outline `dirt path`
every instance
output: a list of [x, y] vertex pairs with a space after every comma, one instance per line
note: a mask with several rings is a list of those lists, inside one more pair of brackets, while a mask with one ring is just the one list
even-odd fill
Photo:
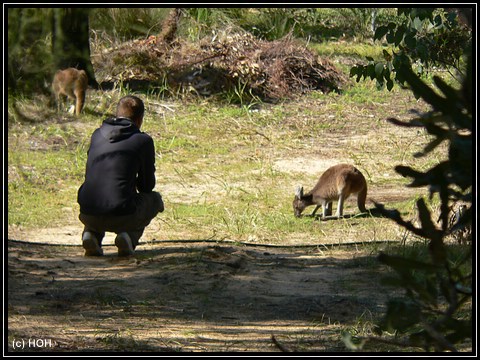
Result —
[[143, 244], [132, 257], [118, 258], [115, 246], [105, 246], [105, 256], [98, 258], [84, 257], [81, 246], [42, 245], [9, 240], [8, 248], [8, 351], [43, 351], [76, 352], [95, 351], [168, 352], [212, 351], [217, 352], [240, 351], [270, 352], [275, 351], [319, 351], [338, 352], [347, 351], [341, 339], [341, 330], [358, 327], [358, 321], [368, 323], [384, 309], [387, 291], [381, 290], [379, 274], [385, 270], [375, 261], [375, 256], [354, 247], [332, 249], [309, 247], [300, 248], [253, 246], [196, 242]]

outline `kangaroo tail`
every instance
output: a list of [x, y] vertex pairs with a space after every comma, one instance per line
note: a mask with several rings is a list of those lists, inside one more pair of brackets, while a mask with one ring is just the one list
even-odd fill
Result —
[[361, 212], [367, 212], [367, 210], [365, 206], [367, 194], [367, 187], [365, 184], [365, 187], [358, 193], [357, 202], [358, 208], [359, 208]]

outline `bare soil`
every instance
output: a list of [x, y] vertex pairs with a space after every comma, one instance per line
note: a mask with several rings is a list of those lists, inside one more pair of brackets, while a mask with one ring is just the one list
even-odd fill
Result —
[[87, 352], [92, 351], [165, 352], [277, 352], [281, 351], [310, 352], [348, 352], [341, 339], [341, 331], [358, 325], [358, 321], [369, 323], [384, 309], [387, 294], [391, 295], [379, 282], [378, 273], [386, 271], [371, 254], [354, 246], [342, 248], [249, 246], [224, 242], [152, 242], [141, 245], [132, 257], [118, 258], [115, 246], [106, 245], [104, 257], [85, 257], [82, 247], [30, 243], [8, 240], [8, 351]]

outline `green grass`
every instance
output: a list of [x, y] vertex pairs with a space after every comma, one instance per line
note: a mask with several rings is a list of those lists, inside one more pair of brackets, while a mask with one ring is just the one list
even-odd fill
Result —
[[[442, 148], [425, 158], [415, 159], [412, 155], [421, 150], [428, 140], [428, 136], [388, 124], [385, 118], [396, 117], [406, 120], [411, 119], [410, 108], [427, 111], [425, 104], [414, 99], [410, 93], [397, 87], [391, 92], [377, 90], [374, 83], [368, 81], [357, 83], [353, 81], [343, 94], [312, 92], [296, 99], [273, 105], [260, 103], [258, 111], [216, 99], [188, 98], [163, 100], [148, 94], [139, 94], [145, 101], [147, 112], [142, 130], [153, 136], [156, 150], [157, 188], [165, 198], [166, 211], [153, 221], [158, 231], [153, 237], [164, 239], [226, 239], [284, 244], [386, 240], [401, 238], [402, 232], [388, 220], [374, 217], [344, 219], [336, 221], [319, 221], [308, 217], [297, 219], [293, 217], [292, 203], [294, 187], [300, 184], [312, 188], [321, 172], [298, 168], [290, 170], [279, 167], [279, 161], [309, 160], [311, 164], [324, 161], [348, 161], [359, 167], [365, 175], [369, 184], [369, 194], [373, 197], [384, 189], [398, 189], [395, 195], [402, 194], [408, 181], [394, 172], [393, 167], [400, 164], [425, 169], [440, 161], [446, 152]], [[117, 100], [126, 93], [123, 88], [109, 92], [89, 91], [84, 115], [78, 119], [67, 114], [58, 114], [45, 106], [42, 98], [34, 100], [9, 98], [8, 167], [8, 223], [28, 229], [78, 224], [78, 220], [65, 207], [78, 214], [77, 191], [83, 180], [87, 151], [91, 134], [112, 111]], [[361, 54], [374, 52], [374, 46], [355, 44], [313, 44], [316, 50], [323, 54], [334, 49], [332, 56], [340, 61]], [[425, 191], [420, 189], [415, 193], [385, 200], [389, 208], [398, 207], [402, 213], [414, 217], [412, 201]], [[355, 198], [347, 203], [346, 214], [356, 214]], [[23, 117], [13, 109], [14, 101], [22, 111]]]
[[382, 56], [382, 49], [381, 44], [377, 42], [375, 43], [335, 41], [336, 42], [325, 42], [312, 44], [309, 46], [320, 55], [328, 57], [338, 57], [342, 58], [345, 57], [350, 58], [356, 61], [366, 61], [364, 57], [369, 56], [379, 60]]

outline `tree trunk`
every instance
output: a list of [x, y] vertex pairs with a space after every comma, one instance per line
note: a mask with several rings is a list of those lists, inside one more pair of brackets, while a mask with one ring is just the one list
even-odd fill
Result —
[[71, 67], [86, 70], [90, 86], [97, 88], [98, 84], [95, 78], [93, 66], [90, 59], [89, 32], [89, 8], [55, 8], [52, 14], [52, 47], [54, 70], [63, 69]]

